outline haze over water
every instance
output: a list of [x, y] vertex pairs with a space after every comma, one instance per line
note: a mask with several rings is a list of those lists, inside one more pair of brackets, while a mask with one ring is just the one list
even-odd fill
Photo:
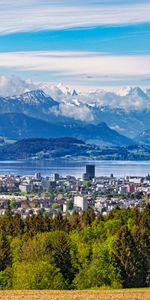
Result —
[[33, 175], [37, 172], [41, 172], [42, 176], [46, 176], [54, 173], [58, 173], [63, 176], [68, 175], [76, 176], [78, 178], [82, 177], [82, 174], [85, 173], [85, 168], [86, 164], [95, 164], [96, 170], [96, 176], [109, 176], [112, 172], [116, 177], [129, 176], [146, 176], [150, 171], [150, 161], [78, 161], [56, 160], [51, 161], [42, 160], [40, 161], [0, 161], [0, 174], [11, 174], [23, 176], [26, 175]]

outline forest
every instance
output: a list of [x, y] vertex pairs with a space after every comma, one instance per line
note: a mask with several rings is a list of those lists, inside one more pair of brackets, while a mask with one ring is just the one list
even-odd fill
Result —
[[115, 209], [105, 216], [96, 216], [93, 210], [89, 209], [81, 214], [75, 212], [71, 215], [63, 216], [59, 211], [55, 217], [39, 214], [22, 219], [19, 214], [13, 215], [9, 207], [5, 214], [0, 217], [0, 289], [3, 290], [15, 289], [13, 290], [32, 289], [60, 289], [58, 290], [110, 288], [114, 289], [125, 288], [150, 287], [150, 205], [148, 204], [143, 211], [139, 211], [138, 208], [129, 208], [125, 210], [118, 208]]

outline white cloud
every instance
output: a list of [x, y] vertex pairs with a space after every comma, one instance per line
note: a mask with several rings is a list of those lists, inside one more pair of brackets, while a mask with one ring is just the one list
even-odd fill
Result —
[[0, 34], [13, 33], [11, 32], [34, 31], [49, 29], [65, 29], [69, 28], [93, 26], [108, 24], [112, 25], [115, 24], [123, 24], [149, 22], [150, 20], [150, 5], [149, 1], [97, 1], [93, 0], [89, 1], [82, 0], [82, 1], [76, 0], [69, 1], [67, 0], [56, 1], [48, 0], [47, 1], [41, 0], [28, 0], [24, 1], [16, 0], [0, 0], [0, 17], [1, 23], [0, 30]]
[[56, 116], [60, 116], [58, 115], [69, 117], [74, 119], [77, 120], [83, 121], [88, 123], [93, 121], [94, 119], [94, 117], [91, 111], [88, 107], [81, 105], [83, 106], [76, 106], [70, 103], [60, 103], [58, 107], [51, 108], [51, 112], [53, 112]]
[[15, 76], [8, 77], [1, 75], [0, 78], [0, 96], [10, 96], [22, 94], [28, 90], [31, 90], [40, 88], [57, 101], [59, 102], [59, 106], [50, 108], [50, 111], [54, 113], [57, 116], [64, 116], [87, 122], [92, 122], [95, 118], [93, 114], [92, 108], [96, 107], [101, 110], [106, 106], [113, 108], [121, 108], [128, 111], [133, 110], [141, 111], [144, 109], [150, 110], [150, 96], [148, 92], [136, 87], [130, 88], [129, 87], [120, 89], [116, 92], [112, 92], [104, 90], [98, 90], [91, 92], [75, 94], [72, 95], [71, 89], [61, 84], [54, 85], [51, 83], [33, 83], [27, 79], [27, 81]]
[[19, 95], [26, 92], [27, 91], [34, 89], [35, 89], [35, 85], [30, 81], [26, 81], [20, 78], [15, 76], [11, 76], [7, 77], [3, 75], [0, 75], [0, 96], [3, 97], [11, 96], [15, 95]]
[[116, 77], [121, 78], [119, 77], [126, 78], [124, 77], [150, 76], [150, 55], [121, 55], [117, 56], [113, 55], [104, 55], [100, 53], [88, 52], [81, 52], [43, 51], [36, 52], [8, 52], [0, 53], [0, 67], [5, 68], [22, 71], [35, 71], [37, 72], [42, 71], [53, 72], [61, 77], [70, 76], [75, 79], [79, 78], [87, 80], [88, 76], [94, 77], [94, 80], [99, 77], [106, 79]]

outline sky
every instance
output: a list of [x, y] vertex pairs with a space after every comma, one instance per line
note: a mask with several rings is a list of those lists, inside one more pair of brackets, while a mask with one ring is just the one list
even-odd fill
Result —
[[0, 0], [0, 74], [8, 76], [12, 75], [19, 76], [24, 79], [30, 79], [34, 82], [46, 82], [57, 83], [61, 82], [80, 91], [93, 90], [100, 88], [115, 89], [121, 86], [133, 86], [150, 87], [150, 0], [40, 0]]

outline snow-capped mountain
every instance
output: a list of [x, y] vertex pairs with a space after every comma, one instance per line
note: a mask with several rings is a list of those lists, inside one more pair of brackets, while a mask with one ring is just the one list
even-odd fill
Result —
[[46, 94], [45, 94], [43, 90], [38, 89], [36, 90], [29, 91], [23, 94], [16, 97], [16, 96], [11, 97], [6, 99], [13, 101], [13, 100], [17, 101], [16, 100], [21, 102], [24, 103], [31, 105], [38, 105], [42, 104], [47, 106], [48, 108], [52, 106], [57, 105], [57, 102], [52, 99], [51, 97]]
[[56, 85], [49, 83], [32, 83], [28, 81], [16, 78], [7, 78], [0, 76], [0, 96], [3, 95], [0, 99], [0, 113], [11, 113], [9, 112], [17, 113], [19, 112], [28, 116], [57, 124], [71, 125], [82, 123], [86, 125], [89, 124], [98, 124], [102, 122], [106, 122], [110, 128], [114, 129], [122, 134], [132, 138], [137, 135], [139, 132], [150, 128], [150, 89], [144, 90], [139, 87], [132, 87], [122, 88], [115, 92], [111, 92], [100, 89], [86, 93], [76, 92], [76, 90], [66, 87], [60, 83]]
[[21, 113], [31, 116], [33, 116], [44, 119], [45, 119], [47, 114], [49, 118], [50, 109], [51, 109], [58, 106], [58, 103], [51, 98], [51, 97], [47, 95], [41, 90], [34, 90], [25, 93], [19, 96], [5, 97], [7, 98], [1, 97], [0, 98], [0, 113]]
[[46, 83], [41, 83], [36, 85], [41, 89], [47, 94], [53, 98], [54, 100], [61, 101], [64, 99], [68, 99], [68, 97], [71, 101], [71, 98], [78, 95], [78, 94], [75, 89], [70, 89], [72, 88], [67, 87], [61, 83], [58, 83], [57, 85]]
[[147, 94], [145, 90], [144, 92], [141, 88], [137, 87], [125, 87], [120, 89], [115, 93], [118, 95], [122, 97], [128, 96], [132, 96], [133, 98], [133, 96], [142, 97], [147, 99]]
[[146, 109], [150, 110], [150, 91], [145, 91], [138, 87], [132, 87], [122, 88], [115, 92], [111, 92], [100, 89], [95, 91], [93, 91], [86, 93], [77, 93], [76, 90], [72, 90], [68, 88], [61, 84], [55, 85], [57, 86], [46, 84], [41, 84], [40, 87], [42, 89], [50, 96], [57, 101], [65, 103], [73, 103], [78, 106], [83, 104], [92, 107], [103, 107], [108, 106], [112, 109], [113, 108], [119, 108], [128, 111], [134, 110], [138, 111]]

